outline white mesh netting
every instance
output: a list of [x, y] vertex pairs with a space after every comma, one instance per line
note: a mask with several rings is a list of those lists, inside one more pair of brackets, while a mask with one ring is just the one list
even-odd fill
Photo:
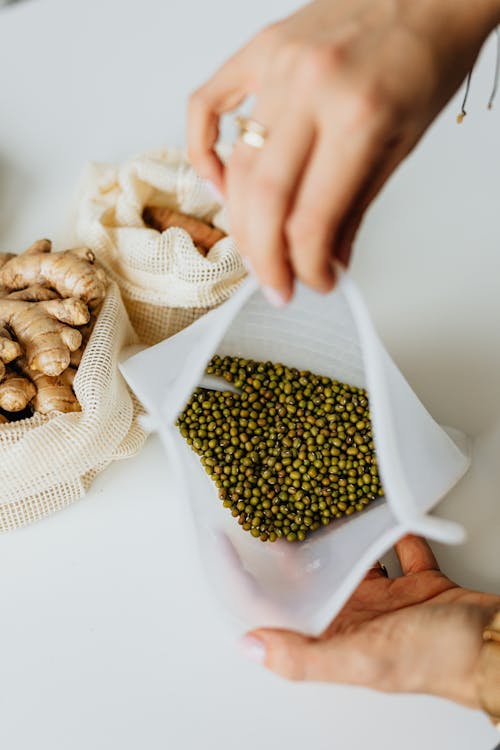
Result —
[[109, 289], [81, 362], [74, 383], [74, 390], [82, 408], [81, 412], [43, 416], [36, 413], [32, 418], [0, 426], [0, 471], [2, 495], [0, 501], [0, 531], [7, 531], [34, 521], [68, 505], [83, 495], [93, 478], [113, 460], [130, 456], [137, 452], [144, 442], [145, 434], [134, 419], [140, 407], [130, 393], [118, 370], [118, 358], [122, 348], [137, 343], [137, 337], [132, 328], [116, 284], [112, 283]]
[[91, 164], [83, 177], [72, 235], [92, 249], [113, 280], [78, 371], [74, 387], [82, 409], [81, 413], [60, 414], [50, 417], [35, 414], [32, 418], [0, 426], [0, 470], [2, 493], [0, 500], [0, 531], [10, 530], [36, 520], [66, 506], [83, 495], [95, 476], [113, 460], [130, 456], [139, 450], [146, 435], [134, 419], [141, 408], [127, 388], [117, 368], [121, 350], [139, 342], [151, 345], [183, 329], [203, 314], [229, 297], [246, 274], [232, 239], [227, 237], [217, 242], [204, 258], [183, 229], [171, 228], [161, 233], [144, 225], [142, 214], [145, 205], [164, 205], [211, 222], [224, 229], [224, 216], [206, 184], [196, 174], [181, 151], [168, 149], [138, 157], [121, 165]]
[[162, 232], [146, 227], [141, 216], [146, 205], [163, 205], [208, 221], [224, 229], [224, 216], [206, 183], [199, 178], [187, 162], [183, 152], [175, 149], [168, 149], [140, 156], [120, 166], [91, 163], [84, 174], [76, 219], [77, 241], [91, 247], [119, 286], [132, 323], [141, 341], [149, 346], [177, 332], [228, 298], [246, 273], [232, 238], [226, 237], [215, 244], [205, 257], [198, 250], [185, 230], [173, 227]]

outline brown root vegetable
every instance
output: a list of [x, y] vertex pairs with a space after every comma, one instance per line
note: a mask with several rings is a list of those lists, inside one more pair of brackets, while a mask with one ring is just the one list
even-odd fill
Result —
[[34, 385], [35, 393], [32, 399], [31, 404], [34, 410], [42, 414], [51, 414], [55, 412], [61, 412], [65, 413], [81, 411], [81, 408], [72, 388], [75, 372], [72, 368], [69, 368], [58, 376], [54, 377], [30, 369], [25, 362], [21, 362], [20, 367], [24, 375], [30, 379]]
[[[82, 410], [72, 387], [77, 370], [96, 321], [100, 306], [105, 296], [108, 281], [104, 270], [95, 263], [95, 256], [89, 248], [83, 247], [52, 254], [51, 240], [43, 239], [37, 241], [22, 254], [17, 256], [7, 253], [0, 256], [0, 423], [29, 417], [35, 411], [45, 415], [61, 412], [73, 412]], [[14, 365], [6, 366], [15, 360]]]
[[85, 325], [80, 327], [79, 330], [82, 336], [82, 341], [81, 346], [70, 355], [70, 367], [78, 368], [80, 364], [87, 345], [89, 341], [97, 320], [99, 314], [100, 308], [98, 308], [91, 311], [89, 322]]
[[54, 290], [39, 284], [35, 284], [24, 289], [19, 290], [15, 292], [8, 292], [6, 296], [10, 299], [15, 299], [32, 302], [46, 301], [54, 299], [60, 299], [60, 295]]
[[16, 256], [14, 253], [0, 253], [0, 269], [9, 261]]
[[36, 389], [34, 384], [26, 377], [13, 370], [7, 372], [4, 379], [0, 385], [0, 408], [8, 412], [18, 412], [24, 410], [36, 395]]
[[103, 300], [106, 293], [107, 279], [104, 270], [95, 265], [95, 256], [89, 248], [77, 248], [55, 253], [50, 252], [50, 244], [48, 240], [40, 240], [23, 253], [8, 260], [0, 269], [0, 282], [7, 290], [20, 290], [33, 285], [47, 286], [57, 291], [62, 298], [75, 297], [82, 300], [91, 306], [96, 306]]
[[85, 345], [83, 343], [78, 349], [70, 353], [70, 363], [69, 367], [78, 368], [81, 363], [85, 349]]
[[70, 365], [70, 354], [81, 346], [82, 335], [74, 326], [84, 325], [89, 322], [90, 314], [86, 304], [82, 300], [73, 298], [65, 299], [55, 299], [39, 302], [29, 302], [15, 299], [3, 298], [0, 302], [0, 325], [7, 326], [11, 329], [22, 348], [30, 368], [55, 377], [60, 374]]
[[22, 349], [18, 342], [13, 340], [11, 334], [4, 325], [0, 325], [0, 362], [6, 365], [22, 355]]
[[30, 246], [21, 254], [25, 255], [30, 254], [47, 253], [51, 252], [52, 248], [52, 244], [51, 240], [47, 239], [41, 239], [36, 241]]
[[191, 237], [193, 241], [198, 247], [206, 252], [212, 248], [215, 243], [224, 238], [226, 234], [216, 227], [195, 217], [179, 212], [163, 206], [146, 206], [143, 212], [143, 219], [146, 225], [161, 232], [172, 227], [178, 227], [186, 230]]

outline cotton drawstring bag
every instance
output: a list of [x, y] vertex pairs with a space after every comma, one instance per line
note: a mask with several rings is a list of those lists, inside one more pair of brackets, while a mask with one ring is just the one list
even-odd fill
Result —
[[118, 369], [119, 356], [122, 348], [137, 345], [137, 337], [131, 326], [116, 283], [111, 283], [79, 366], [73, 386], [82, 411], [48, 416], [36, 413], [31, 418], [0, 425], [0, 531], [8, 531], [27, 524], [65, 507], [84, 495], [95, 476], [114, 460], [126, 458], [136, 453], [144, 442], [146, 434], [136, 421], [140, 406], [129, 390]]
[[76, 213], [76, 241], [90, 247], [118, 284], [132, 323], [141, 341], [149, 346], [179, 331], [206, 312], [229, 298], [246, 274], [233, 239], [228, 236], [217, 242], [204, 257], [197, 249], [188, 233], [184, 229], [173, 227], [161, 232], [146, 226], [142, 217], [143, 209], [148, 205], [165, 206], [210, 222], [225, 231], [224, 213], [206, 182], [199, 178], [187, 161], [183, 152], [175, 149], [166, 149], [137, 157], [118, 166], [107, 164], [90, 164], [83, 175]]
[[[230, 300], [169, 339], [127, 359], [120, 369], [147, 411], [148, 428], [160, 433], [170, 466], [177, 474], [180, 501], [190, 510], [196, 533], [194, 547], [200, 551], [205, 573], [238, 627], [250, 628], [260, 626], [286, 627], [318, 635], [344, 604], [369, 567], [403, 535], [411, 532], [450, 544], [463, 540], [463, 529], [428, 513], [465, 473], [469, 464], [467, 441], [461, 433], [440, 427], [422, 405], [380, 342], [357, 287], [347, 274], [341, 273], [339, 283], [332, 293], [322, 296], [299, 284], [292, 303], [279, 311], [268, 306], [253, 278], [246, 281]], [[218, 499], [216, 487], [205, 473], [197, 456], [182, 438], [175, 423], [214, 353], [278, 362], [368, 389], [377, 459], [386, 496], [373, 502], [362, 512], [332, 523], [300, 543], [263, 543], [243, 531]]]

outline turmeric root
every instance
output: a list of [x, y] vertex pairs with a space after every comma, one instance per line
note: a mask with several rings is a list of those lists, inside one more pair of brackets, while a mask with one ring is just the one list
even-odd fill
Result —
[[73, 369], [69, 368], [58, 376], [49, 376], [31, 369], [23, 359], [20, 363], [20, 368], [24, 375], [30, 379], [34, 387], [35, 393], [32, 399], [32, 405], [35, 411], [44, 414], [50, 414], [56, 412], [61, 412], [65, 413], [81, 411], [80, 405], [74, 393], [72, 386], [75, 374]]
[[9, 326], [24, 351], [28, 365], [31, 369], [53, 376], [59, 375], [70, 365], [70, 353], [78, 349], [82, 341], [82, 334], [72, 326], [84, 325], [89, 322], [90, 315], [86, 304], [81, 300], [72, 298], [64, 299], [55, 299], [38, 302], [30, 302], [10, 298], [0, 299], [0, 326]]
[[161, 232], [171, 227], [177, 227], [185, 229], [190, 235], [194, 243], [203, 250], [205, 255], [212, 247], [218, 241], [226, 236], [224, 232], [210, 224], [195, 217], [161, 206], [146, 206], [143, 212], [143, 219], [146, 225]]
[[43, 285], [51, 287], [63, 298], [74, 297], [79, 298], [91, 306], [96, 306], [104, 299], [107, 282], [105, 272], [95, 265], [95, 256], [89, 248], [78, 248], [54, 253], [50, 252], [51, 246], [49, 240], [39, 240], [25, 252], [8, 260], [0, 269], [0, 282], [7, 290], [21, 290], [33, 285]]
[[29, 403], [36, 395], [36, 389], [34, 384], [28, 379], [14, 370], [8, 371], [2, 383], [0, 383], [0, 407], [6, 411], [11, 412], [19, 412], [26, 408]]

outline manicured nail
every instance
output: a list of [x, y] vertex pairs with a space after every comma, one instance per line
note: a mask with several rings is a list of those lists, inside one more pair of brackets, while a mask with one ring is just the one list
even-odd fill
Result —
[[244, 635], [236, 644], [245, 657], [254, 662], [261, 664], [265, 661], [266, 650], [263, 642], [254, 636], [250, 635]]
[[208, 180], [207, 179], [206, 183], [210, 191], [215, 199], [220, 203], [224, 203], [225, 199], [223, 195], [218, 188], [212, 181]]
[[264, 295], [271, 305], [279, 309], [285, 307], [287, 301], [284, 295], [272, 287], [268, 286], [262, 287], [262, 291]]

